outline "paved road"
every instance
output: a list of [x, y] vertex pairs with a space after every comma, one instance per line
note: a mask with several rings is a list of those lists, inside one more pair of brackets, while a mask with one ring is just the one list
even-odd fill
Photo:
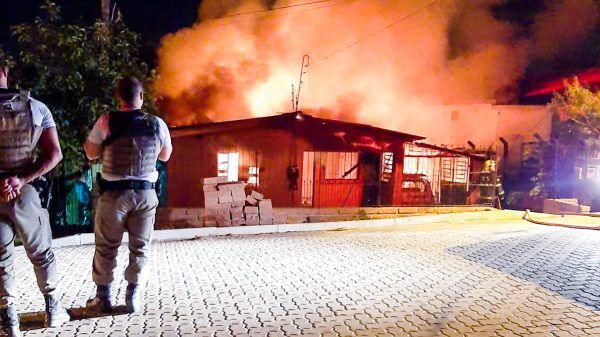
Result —
[[[26, 336], [389, 336], [600, 336], [600, 232], [538, 226], [516, 221], [497, 224], [481, 222], [406, 227], [390, 230], [371, 230], [208, 238], [191, 241], [154, 244], [144, 313], [133, 315], [118, 313], [113, 316], [93, 318], [81, 317], [80, 309], [94, 289], [90, 278], [93, 250], [91, 246], [60, 249], [56, 251], [65, 292], [63, 302], [75, 311], [77, 318], [59, 329], [41, 329], [37, 312], [43, 310], [43, 300], [37, 291], [32, 270], [23, 253], [18, 254], [17, 274], [21, 281], [19, 288], [22, 298], [19, 308], [28, 330]], [[121, 249], [117, 281], [114, 290], [116, 304], [123, 304], [125, 284], [121, 276], [127, 259], [124, 245]]]

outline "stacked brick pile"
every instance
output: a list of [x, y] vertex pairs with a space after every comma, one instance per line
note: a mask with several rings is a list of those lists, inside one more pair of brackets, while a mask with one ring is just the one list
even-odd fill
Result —
[[227, 182], [227, 177], [213, 177], [203, 179], [203, 187], [206, 212], [204, 222], [204, 227], [217, 226], [221, 227], [251, 225], [272, 225], [274, 222], [274, 214], [271, 199], [265, 199], [263, 195], [255, 191], [251, 191], [250, 195], [246, 195], [244, 182]]

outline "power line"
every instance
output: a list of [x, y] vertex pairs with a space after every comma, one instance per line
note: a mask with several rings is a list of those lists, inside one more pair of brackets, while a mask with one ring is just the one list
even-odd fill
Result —
[[337, 0], [316, 0], [314, 1], [308, 2], [289, 5], [279, 7], [275, 7], [270, 9], [264, 9], [258, 10], [239, 13], [222, 16], [213, 20], [235, 17], [244, 16], [264, 13], [271, 12], [279, 10], [288, 9], [298, 7], [306, 6], [323, 3], [331, 2]]
[[391, 28], [417, 14], [427, 9], [432, 6], [438, 2], [438, 0], [435, 0], [422, 7], [413, 12], [410, 13], [404, 16], [390, 24], [362, 37], [355, 41], [330, 54], [322, 58], [326, 60], [327, 59], [355, 46]]
[[[291, 11], [272, 13], [273, 10], [260, 10], [252, 12], [247, 12], [213, 19], [201, 22], [204, 24], [214, 26], [219, 26], [232, 25], [255, 19], [255, 17], [249, 15], [265, 14], [269, 14], [269, 16], [265, 18], [261, 18], [261, 20], [278, 18], [279, 16], [284, 14], [289, 15], [300, 14], [305, 12], [334, 7], [346, 4], [349, 2], [358, 0], [342, 0], [341, 2], [315, 7]], [[283, 7], [279, 7], [276, 9], [287, 9], [295, 7], [311, 5], [321, 2], [328, 2], [341, 1], [339, 0], [328, 0], [324, 1], [314, 2], [309, 3], [292, 5]], [[226, 18], [233, 20], [228, 22]], [[220, 22], [221, 19], [226, 22]]]

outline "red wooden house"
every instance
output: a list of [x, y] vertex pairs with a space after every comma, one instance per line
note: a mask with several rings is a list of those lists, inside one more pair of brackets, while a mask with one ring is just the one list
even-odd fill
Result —
[[203, 207], [202, 178], [217, 176], [227, 176], [230, 181], [246, 181], [251, 189], [257, 190], [272, 199], [274, 207], [352, 207], [398, 205], [404, 204], [402, 196], [404, 152], [405, 145], [424, 138], [419, 136], [373, 127], [368, 125], [318, 118], [298, 112], [266, 117], [173, 128], [171, 132], [175, 151], [168, 165], [168, 207]]

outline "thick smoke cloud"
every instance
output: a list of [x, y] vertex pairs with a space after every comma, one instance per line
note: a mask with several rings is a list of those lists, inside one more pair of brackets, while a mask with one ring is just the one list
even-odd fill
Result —
[[[292, 83], [297, 91], [301, 60], [304, 54], [310, 54], [311, 60], [301, 92], [300, 109], [321, 116], [361, 122], [397, 129], [410, 122], [412, 114], [419, 113], [431, 105], [480, 103], [493, 101], [510, 102], [518, 92], [517, 83], [531, 59], [535, 57], [550, 57], [564, 47], [577, 42], [598, 22], [597, 9], [593, 0], [548, 1], [547, 9], [536, 16], [531, 34], [523, 36], [517, 27], [496, 19], [489, 8], [502, 0], [441, 0], [419, 11], [427, 3], [420, 0], [394, 1], [340, 0], [276, 10], [281, 7], [299, 3], [286, 1], [204, 0], [199, 11], [199, 23], [165, 37], [159, 50], [159, 76], [155, 89], [162, 98], [162, 108], [169, 112], [171, 125], [181, 125], [209, 121], [219, 121], [268, 115], [291, 110]], [[572, 15], [577, 15], [577, 24], [573, 24]]]

